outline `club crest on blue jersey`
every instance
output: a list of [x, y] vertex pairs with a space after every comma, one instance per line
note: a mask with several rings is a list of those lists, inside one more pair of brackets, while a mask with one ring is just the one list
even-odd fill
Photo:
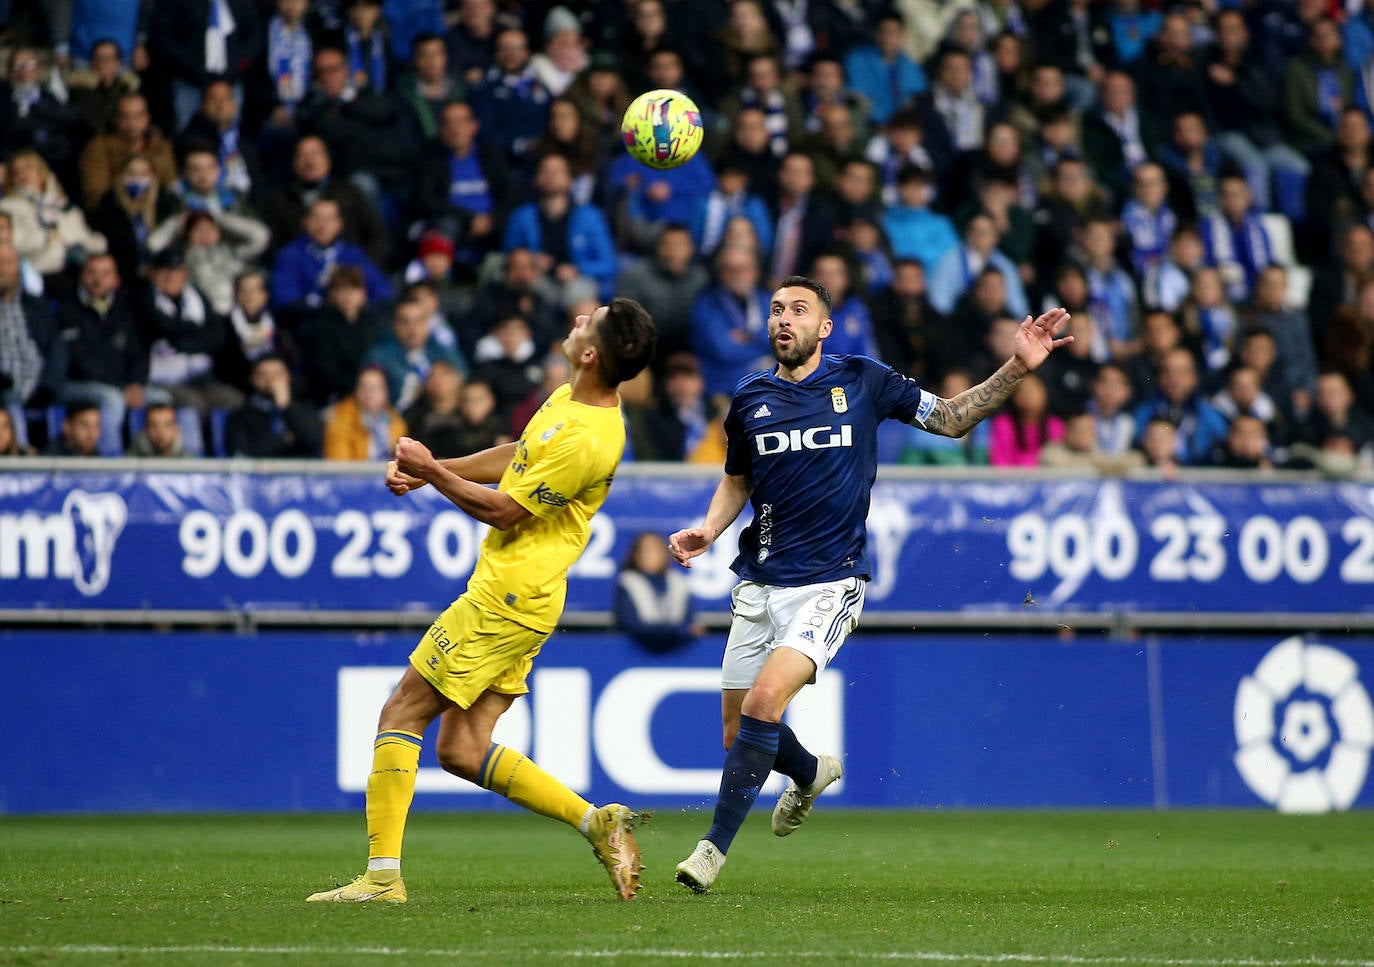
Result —
[[844, 387], [833, 387], [831, 390], [831, 401], [832, 407], [835, 413], [840, 414], [847, 412], [848, 408], [848, 401]]

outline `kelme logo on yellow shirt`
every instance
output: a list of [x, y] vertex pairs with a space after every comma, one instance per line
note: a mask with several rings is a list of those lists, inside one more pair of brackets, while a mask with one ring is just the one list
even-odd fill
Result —
[[538, 502], [552, 506], [559, 507], [567, 506], [570, 501], [568, 497], [549, 488], [542, 480], [532, 492], [531, 496]]

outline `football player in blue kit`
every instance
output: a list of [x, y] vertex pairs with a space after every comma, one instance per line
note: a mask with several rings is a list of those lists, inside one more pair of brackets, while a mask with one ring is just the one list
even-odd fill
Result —
[[677, 531], [668, 540], [671, 557], [688, 568], [751, 502], [754, 521], [743, 531], [732, 567], [741, 580], [732, 591], [732, 621], [722, 664], [722, 716], [727, 753], [712, 825], [690, 856], [676, 867], [676, 880], [699, 894], [711, 889], [733, 840], [771, 770], [792, 779], [773, 810], [772, 829], [777, 836], [789, 835], [806, 819], [818, 794], [844, 773], [837, 756], [811, 754], [780, 719], [791, 700], [826, 667], [858, 621], [871, 569], [866, 549], [866, 520], [877, 469], [876, 430], [881, 419], [897, 419], [942, 436], [959, 437], [1003, 405], [1022, 378], [1074, 337], [1060, 334], [1070, 315], [1060, 307], [1023, 322], [1016, 336], [1014, 355], [982, 383], [948, 400], [936, 396], [881, 362], [865, 356], [823, 356], [821, 345], [832, 329], [830, 296], [824, 286], [806, 277], [787, 276], [771, 298], [768, 330], [777, 367], [747, 375], [737, 384], [726, 420], [727, 450], [724, 473], [701, 525]]

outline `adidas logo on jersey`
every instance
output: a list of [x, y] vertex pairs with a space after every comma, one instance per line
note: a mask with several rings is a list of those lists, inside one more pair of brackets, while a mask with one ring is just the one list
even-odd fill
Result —
[[771, 411], [766, 404], [762, 404], [753, 414], [753, 418], [757, 419], [760, 418], [771, 416]]

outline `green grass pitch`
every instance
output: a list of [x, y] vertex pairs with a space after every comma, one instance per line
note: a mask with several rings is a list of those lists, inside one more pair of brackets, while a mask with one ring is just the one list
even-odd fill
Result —
[[405, 873], [411, 899], [406, 905], [306, 905], [306, 894], [349, 879], [361, 869], [366, 847], [360, 815], [0, 818], [0, 964], [186, 964], [190, 965], [690, 963], [786, 964], [892, 963], [1138, 965], [1160, 964], [1205, 966], [1374, 965], [1374, 813], [1294, 818], [1259, 812], [869, 812], [825, 810], [823, 801], [806, 827], [785, 841], [770, 836], [766, 812], [752, 814], [713, 893], [696, 897], [674, 883], [671, 872], [708, 824], [703, 811], [661, 811], [639, 833], [648, 868], [639, 899], [622, 904], [584, 842], [568, 828], [527, 814], [415, 814], [408, 829]]

